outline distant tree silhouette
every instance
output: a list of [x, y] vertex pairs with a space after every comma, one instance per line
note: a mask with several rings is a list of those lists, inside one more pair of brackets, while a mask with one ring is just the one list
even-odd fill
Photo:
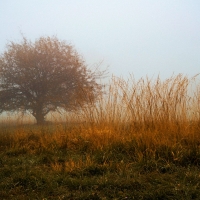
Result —
[[27, 111], [34, 116], [38, 124], [43, 124], [45, 121], [45, 117], [49, 112], [58, 110], [61, 108], [70, 111], [78, 109], [89, 101], [94, 102], [96, 98], [102, 91], [102, 85], [97, 83], [97, 79], [103, 77], [105, 71], [94, 70], [88, 69], [80, 55], [75, 51], [74, 47], [64, 41], [57, 40], [57, 37], [41, 37], [33, 43], [29, 41], [24, 37], [21, 43], [9, 42], [5, 52], [0, 57], [0, 113], [7, 111], [21, 111], [25, 112]]

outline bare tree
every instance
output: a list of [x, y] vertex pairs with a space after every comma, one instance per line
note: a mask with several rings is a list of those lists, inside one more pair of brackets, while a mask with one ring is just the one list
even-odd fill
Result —
[[63, 107], [66, 110], [74, 110], [85, 104], [86, 102], [90, 101], [94, 102], [97, 96], [101, 93], [102, 85], [97, 83], [97, 79], [102, 77], [105, 71], [93, 70], [89, 69], [79, 54], [75, 50], [73, 46], [57, 39], [57, 37], [41, 37], [33, 43], [24, 37], [21, 43], [10, 42], [7, 46], [6, 50], [0, 57], [0, 113], [7, 111], [12, 111], [10, 112], [18, 111], [29, 112], [34, 116], [38, 124], [43, 124], [45, 121], [45, 117], [49, 112], [58, 110]]

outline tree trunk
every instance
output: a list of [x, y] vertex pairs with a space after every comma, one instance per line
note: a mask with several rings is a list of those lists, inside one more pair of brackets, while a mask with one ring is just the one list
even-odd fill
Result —
[[45, 116], [42, 112], [42, 110], [37, 110], [36, 113], [35, 117], [38, 125], [41, 125], [45, 123]]

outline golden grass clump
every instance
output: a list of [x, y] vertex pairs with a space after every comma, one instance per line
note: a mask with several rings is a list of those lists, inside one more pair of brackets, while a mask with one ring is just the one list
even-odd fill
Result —
[[194, 86], [196, 76], [190, 79], [180, 74], [172, 77], [163, 81], [158, 77], [154, 80], [149, 78], [137, 80], [132, 76], [126, 81], [121, 78], [113, 77], [111, 82], [105, 90], [104, 94], [94, 103], [90, 102], [80, 110], [75, 112], [66, 114], [66, 123], [61, 123], [51, 124], [44, 126], [30, 126], [29, 128], [21, 126], [15, 130], [11, 136], [13, 146], [22, 146], [34, 152], [42, 149], [57, 148], [76, 149], [82, 146], [88, 147], [91, 149], [102, 149], [115, 143], [121, 142], [125, 143], [132, 140], [136, 140], [138, 144], [146, 144], [149, 148], [163, 144], [172, 146], [178, 142], [187, 143], [191, 145], [200, 141], [199, 135], [200, 129], [200, 87], [198, 84]]
[[[103, 133], [104, 137], [110, 137], [113, 141], [124, 138], [141, 137], [148, 142], [150, 140], [160, 142], [164, 141], [164, 143], [168, 142], [173, 143], [180, 139], [187, 138], [195, 140], [199, 138], [200, 122], [200, 86], [194, 84], [196, 76], [190, 79], [187, 77], [180, 74], [177, 76], [173, 76], [166, 80], [162, 81], [159, 77], [155, 80], [147, 78], [136, 81], [132, 75], [128, 81], [121, 78], [113, 77], [112, 82], [106, 90], [106, 94], [100, 97], [96, 103], [90, 103], [79, 112], [77, 112], [77, 119], [84, 121], [90, 125], [90, 129], [85, 136], [90, 135], [94, 140], [99, 137], [99, 133]], [[92, 135], [93, 132], [95, 136]]]

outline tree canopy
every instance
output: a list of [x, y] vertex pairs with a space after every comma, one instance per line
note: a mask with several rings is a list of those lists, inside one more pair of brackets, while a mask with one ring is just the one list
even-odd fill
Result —
[[38, 124], [41, 124], [45, 122], [45, 117], [49, 112], [58, 110], [62, 108], [68, 111], [75, 110], [89, 101], [95, 101], [96, 97], [101, 93], [102, 85], [97, 83], [97, 79], [102, 77], [104, 73], [103, 71], [89, 69], [82, 58], [77, 52], [72, 45], [69, 44], [64, 41], [60, 41], [57, 37], [41, 37], [33, 43], [24, 37], [21, 43], [9, 42], [5, 51], [0, 57], [0, 113], [7, 111], [22, 111], [31, 113], [35, 118]]

